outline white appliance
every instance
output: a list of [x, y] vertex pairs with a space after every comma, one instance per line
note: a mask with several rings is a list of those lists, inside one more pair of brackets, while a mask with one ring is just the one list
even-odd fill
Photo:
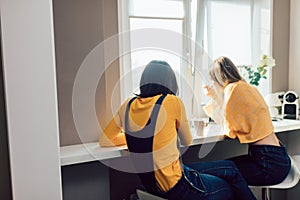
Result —
[[282, 111], [282, 115], [283, 119], [298, 119], [299, 117], [299, 96], [293, 91], [288, 91], [284, 94], [283, 98]]

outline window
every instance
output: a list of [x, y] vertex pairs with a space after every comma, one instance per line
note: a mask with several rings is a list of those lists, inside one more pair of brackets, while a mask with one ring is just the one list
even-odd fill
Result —
[[[161, 29], [165, 29], [176, 32], [180, 34], [184, 34], [183, 30], [184, 20], [184, 6], [183, 1], [165, 0], [129, 0], [129, 28], [131, 32], [138, 29], [153, 28]], [[143, 66], [149, 62], [153, 59], [157, 59], [166, 60], [173, 67], [176, 72], [180, 73], [180, 57], [171, 54], [162, 50], [154, 49], [140, 49], [142, 50], [131, 52], [132, 68], [137, 68]], [[182, 40], [177, 42], [181, 50], [182, 48]], [[136, 38], [130, 37], [131, 44], [133, 44]], [[154, 40], [156, 36], [152, 36]], [[150, 38], [144, 38], [148, 40]]]
[[207, 33], [206, 39], [207, 47], [206, 49], [211, 58], [216, 58], [221, 55], [225, 55], [229, 57], [234, 60], [238, 64], [251, 64], [251, 8], [250, 4], [248, 5], [233, 3], [226, 1], [208, 1], [206, 6], [207, 10], [206, 17], [207, 19], [205, 29], [205, 33]]
[[[248, 65], [257, 66], [258, 62], [263, 54], [271, 55], [271, 0], [204, 0], [203, 2], [205, 9], [205, 15], [203, 23], [204, 35], [203, 39], [204, 43], [204, 49], [207, 51], [210, 58], [214, 59], [222, 55], [231, 58], [236, 65]], [[265, 95], [271, 90], [270, 79], [269, 77], [266, 81], [264, 79], [259, 88], [261, 92]]]
[[[122, 101], [131, 96], [133, 92], [139, 94], [139, 81], [145, 65], [150, 61], [154, 59], [165, 60], [172, 66], [176, 73], [179, 86], [179, 95], [185, 103], [189, 118], [202, 116], [200, 105], [205, 103], [207, 99], [201, 90], [202, 85], [208, 82], [208, 73], [209, 67], [213, 60], [220, 56], [227, 56], [233, 60], [237, 65], [255, 65], [263, 54], [270, 54], [271, 40], [271, 0], [154, 0], [119, 0], [118, 4], [119, 14], [120, 47], [121, 81]], [[155, 45], [151, 46], [137, 46], [138, 43], [145, 40], [153, 42], [153, 44], [160, 43], [164, 40], [169, 40], [174, 45], [171, 47], [179, 51], [173, 51], [169, 49], [159, 48]], [[180, 36], [175, 39], [171, 37], [166, 39], [154, 34], [149, 34], [148, 29], [154, 29], [167, 30]], [[270, 89], [269, 84], [269, 79], [266, 79], [260, 88], [263, 93], [267, 93]]]

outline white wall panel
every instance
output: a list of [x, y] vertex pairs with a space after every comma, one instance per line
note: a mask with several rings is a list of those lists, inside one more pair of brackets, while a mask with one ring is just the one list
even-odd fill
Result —
[[57, 200], [62, 199], [61, 190], [59, 150], [59, 141], [57, 101], [53, 29], [52, 0], [0, 0], [1, 10], [3, 49], [3, 58], [7, 113], [12, 181], [13, 198], [16, 200]]

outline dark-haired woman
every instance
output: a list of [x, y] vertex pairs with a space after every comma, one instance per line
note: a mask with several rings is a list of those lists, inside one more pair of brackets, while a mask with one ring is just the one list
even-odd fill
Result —
[[225, 57], [220, 57], [214, 61], [214, 65], [210, 70], [209, 74], [214, 86], [205, 86], [207, 90], [207, 95], [211, 97], [211, 101], [205, 106], [205, 112], [217, 122], [223, 125], [224, 134], [233, 139], [238, 138], [241, 143], [249, 144], [248, 154], [232, 158], [249, 185], [256, 185], [256, 186], [277, 184], [283, 181], [289, 172], [291, 165], [291, 161], [285, 148], [280, 142], [275, 134], [268, 107], [260, 93], [255, 87], [250, 85], [243, 80], [237, 68], [229, 58]]
[[[143, 72], [140, 83], [140, 94], [133, 98], [127, 100], [120, 108], [117, 113], [104, 130], [100, 137], [99, 142], [101, 146], [127, 145], [142, 182], [147, 191], [154, 194], [171, 200], [212, 199], [218, 200], [235, 199], [255, 199], [241, 175], [232, 161], [218, 161], [207, 163], [195, 163], [190, 165], [190, 167], [183, 165], [180, 160], [180, 154], [177, 143], [179, 138], [181, 145], [186, 146], [190, 145], [192, 141], [192, 137], [186, 115], [185, 108], [181, 100], [176, 96], [178, 89], [176, 78], [174, 72], [167, 62], [161, 61], [151, 61], [146, 67]], [[194, 170], [191, 166], [198, 167]], [[120, 132], [124, 130], [125, 134]]]

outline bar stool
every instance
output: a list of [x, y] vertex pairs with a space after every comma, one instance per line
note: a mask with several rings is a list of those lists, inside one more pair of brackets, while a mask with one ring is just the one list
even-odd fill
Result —
[[137, 189], [136, 191], [138, 198], [138, 200], [166, 200], [166, 199], [159, 197], [144, 191]]
[[[299, 171], [300, 163], [300, 155], [296, 155], [298, 156], [290, 156], [291, 160], [291, 168], [288, 175], [287, 176], [281, 183], [275, 185], [263, 186], [249, 186], [252, 188], [261, 188], [262, 190], [262, 200], [270, 200], [270, 189], [288, 189], [293, 187], [299, 182], [300, 178], [300, 169]], [[298, 167], [297, 165], [298, 163]]]

